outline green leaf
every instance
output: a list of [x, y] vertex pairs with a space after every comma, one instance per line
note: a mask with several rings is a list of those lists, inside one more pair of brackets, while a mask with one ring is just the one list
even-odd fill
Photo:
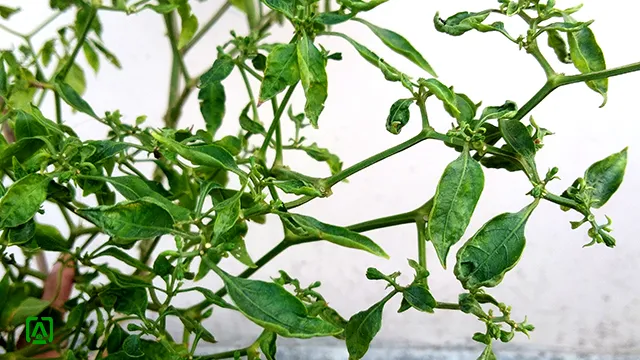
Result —
[[107, 338], [107, 352], [112, 354], [122, 349], [122, 345], [124, 341], [128, 336], [128, 334], [119, 324], [114, 324], [111, 332]]
[[395, 52], [405, 57], [436, 78], [437, 76], [435, 72], [423, 56], [402, 36], [390, 30], [382, 28], [372, 24], [365, 20], [358, 18], [354, 18], [354, 20], [364, 24], [378, 37], [380, 38], [385, 45]]
[[454, 273], [465, 289], [473, 290], [483, 286], [492, 287], [500, 283], [506, 273], [516, 265], [525, 247], [525, 225], [530, 215], [537, 205], [537, 201], [517, 213], [506, 213], [496, 216], [484, 225], [472, 238], [467, 241], [457, 254], [457, 262], [454, 269]]
[[55, 50], [55, 46], [56, 40], [54, 39], [50, 39], [44, 43], [40, 51], [41, 55], [42, 62], [44, 66], [49, 66], [50, 63], [54, 52]]
[[137, 269], [143, 270], [151, 272], [154, 270], [148, 266], [144, 263], [136, 258], [133, 257], [121, 250], [114, 247], [110, 247], [93, 256], [94, 259], [104, 256], [108, 256], [114, 258], [123, 262], [126, 264], [131, 266]]
[[47, 136], [48, 132], [45, 126], [39, 122], [37, 118], [21, 110], [16, 110], [14, 130], [15, 139], [20, 140], [26, 138], [41, 136]]
[[593, 21], [587, 22], [557, 22], [546, 25], [538, 30], [540, 31], [550, 31], [571, 32], [575, 32], [589, 26]]
[[13, 326], [18, 326], [23, 325], [28, 317], [40, 315], [39, 314], [43, 311], [50, 305], [51, 302], [31, 297], [27, 297], [15, 308], [10, 310], [8, 318], [4, 320], [9, 322], [8, 323]]
[[220, 146], [214, 144], [203, 146], [186, 146], [179, 143], [174, 140], [164, 137], [157, 133], [152, 133], [152, 136], [169, 150], [176, 153], [190, 161], [194, 164], [198, 165], [225, 169], [233, 172], [244, 178], [248, 177], [245, 173], [239, 169], [232, 155], [226, 150]]
[[262, 124], [249, 118], [248, 113], [251, 106], [251, 102], [243, 110], [240, 116], [239, 121], [241, 128], [248, 132], [252, 134], [266, 134], [265, 129]]
[[201, 113], [205, 121], [207, 131], [214, 136], [221, 125], [226, 111], [225, 107], [226, 97], [224, 86], [219, 82], [210, 82], [199, 90], [198, 96]]
[[154, 11], [159, 14], [167, 14], [177, 9], [180, 6], [177, 4], [162, 4], [156, 5], [148, 4], [144, 6], [143, 5], [143, 9], [150, 9]]
[[518, 108], [516, 103], [512, 101], [507, 100], [503, 105], [499, 106], [489, 106], [484, 109], [481, 116], [480, 120], [483, 121], [494, 119], [498, 119], [509, 118], [516, 114]]
[[326, 69], [326, 61], [311, 39], [305, 35], [297, 42], [297, 50], [299, 73], [306, 97], [305, 114], [311, 122], [313, 126], [317, 128], [319, 117], [324, 108], [324, 104], [327, 98], [328, 90], [328, 83]]
[[518, 120], [514, 119], [513, 120], [503, 119], [499, 121], [499, 128], [503, 138], [508, 145], [516, 152], [518, 160], [525, 170], [528, 175], [538, 176], [535, 160], [536, 146], [530, 134], [525, 125]]
[[122, 67], [117, 57], [111, 52], [102, 44], [99, 42], [94, 40], [90, 40], [96, 48], [110, 63], [116, 67], [116, 68], [121, 69]]
[[418, 310], [425, 312], [432, 313], [435, 311], [433, 309], [437, 306], [437, 302], [428, 289], [424, 285], [420, 284], [412, 284], [403, 291], [403, 299], [413, 307]]
[[6, 229], [5, 235], [9, 245], [20, 245], [26, 243], [32, 239], [35, 235], [36, 227], [35, 221], [32, 219], [26, 223], [15, 227]]
[[277, 336], [274, 332], [266, 332], [261, 336], [259, 344], [261, 352], [265, 356], [266, 360], [276, 360], [276, 356], [277, 348], [276, 344]]
[[286, 193], [291, 194], [300, 195], [304, 195], [316, 197], [323, 197], [326, 195], [313, 184], [303, 179], [291, 179], [289, 180], [278, 180], [273, 182], [273, 186], [274, 185]]
[[153, 190], [147, 182], [136, 176], [123, 176], [121, 177], [105, 177], [101, 179], [110, 183], [128, 200], [137, 200], [143, 198], [153, 198], [155, 204], [161, 206], [170, 213], [175, 220], [180, 221], [188, 221], [191, 214], [189, 210], [173, 203], [161, 194]]
[[300, 73], [298, 63], [297, 44], [282, 44], [274, 47], [269, 54], [267, 58], [267, 62], [263, 80], [261, 84], [259, 98], [261, 102], [266, 102], [284, 90], [289, 86], [296, 84], [300, 79]]
[[228, 203], [225, 203], [223, 207], [216, 206], [216, 218], [214, 224], [213, 230], [215, 235], [213, 236], [218, 236], [227, 232], [234, 226], [240, 215], [240, 198], [241, 192], [238, 192], [238, 196], [231, 198]]
[[[143, 289], [147, 287], [151, 287], [153, 285], [148, 281], [139, 277], [135, 276], [126, 275], [121, 273], [117, 270], [109, 268], [105, 265], [95, 266], [95, 269], [102, 273], [106, 275], [111, 282], [115, 286], [122, 289], [139, 288]], [[146, 298], [146, 292], [144, 297]], [[139, 299], [135, 299], [136, 301]]]
[[364, 59], [376, 67], [380, 68], [380, 62], [383, 60], [376, 54], [363, 45], [354, 40], [348, 36], [341, 33], [333, 32], [329, 34], [331, 35], [338, 36], [349, 42]]
[[136, 358], [144, 356], [144, 352], [142, 350], [141, 341], [138, 335], [129, 335], [124, 341], [122, 345], [122, 349], [127, 355], [131, 357]]
[[345, 14], [338, 11], [329, 12], [317, 14], [314, 18], [315, 22], [325, 25], [335, 25], [346, 22], [355, 16], [355, 13]]
[[446, 269], [446, 259], [450, 248], [460, 240], [467, 228], [480, 197], [484, 187], [484, 175], [480, 164], [471, 157], [468, 151], [464, 151], [458, 158], [447, 166], [439, 182], [430, 214], [427, 229], [428, 239], [432, 242], [442, 266]]
[[3, 98], [7, 96], [8, 92], [8, 78], [4, 65], [4, 60], [3, 56], [0, 56], [0, 98]]
[[547, 45], [553, 49], [556, 56], [562, 63], [568, 64], [572, 63], [571, 57], [567, 48], [567, 43], [563, 36], [557, 31], [551, 30], [547, 32], [548, 40]]
[[13, 15], [21, 10], [20, 8], [13, 8], [6, 6], [4, 6], [0, 5], [0, 17], [1, 17], [6, 20], [7, 20]]
[[196, 32], [198, 28], [198, 19], [194, 14], [190, 14], [185, 16], [181, 16], [182, 26], [177, 45], [178, 49], [182, 49], [192, 39]]
[[155, 237], [170, 233], [173, 228], [174, 221], [170, 214], [162, 207], [144, 198], [138, 200], [122, 202], [111, 206], [101, 206], [94, 208], [77, 209], [77, 213], [84, 217], [99, 227], [107, 234], [121, 240], [133, 240], [146, 239]]
[[341, 172], [343, 164], [337, 155], [331, 153], [328, 149], [324, 148], [320, 148], [315, 142], [311, 146], [302, 146], [298, 149], [305, 151], [307, 155], [317, 161], [326, 162], [330, 169], [332, 175]]
[[434, 20], [434, 24], [437, 31], [454, 36], [459, 36], [475, 28], [485, 20], [489, 16], [489, 12], [476, 13], [464, 11], [466, 12], [460, 12], [451, 16], [445, 20], [441, 19], [439, 13], [436, 13]]
[[41, 138], [24, 138], [1, 149], [0, 150], [0, 168], [5, 169], [12, 166], [14, 156], [20, 163], [23, 163], [39, 151], [46, 144]]
[[620, 152], [613, 154], [608, 157], [593, 164], [587, 170], [584, 176], [587, 186], [593, 188], [591, 195], [592, 200], [595, 200], [591, 207], [595, 208], [599, 208], [606, 204], [606, 203], [618, 189], [623, 180], [627, 163], [627, 147]]
[[64, 238], [56, 227], [50, 225], [40, 224], [36, 224], [34, 239], [38, 246], [42, 249], [48, 251], [61, 252], [69, 250], [70, 246], [66, 238]]
[[231, 73], [235, 65], [232, 57], [225, 55], [215, 60], [211, 68], [200, 77], [200, 87], [202, 88], [208, 85], [213, 82], [220, 82], [226, 79]]
[[[597, 42], [594, 34], [590, 28], [585, 28], [576, 32], [567, 33], [571, 58], [574, 65], [581, 73], [586, 74], [597, 71], [601, 71], [606, 69], [606, 64], [603, 52]], [[590, 81], [586, 82], [588, 87], [602, 95], [604, 99], [601, 108], [607, 103], [608, 78]]]
[[232, 276], [220, 269], [206, 257], [202, 257], [223, 281], [230, 297], [241, 312], [249, 319], [264, 328], [285, 337], [306, 338], [335, 335], [341, 332], [340, 329], [318, 318], [310, 317], [304, 304], [297, 298], [288, 292], [280, 285], [262, 281], [245, 279]]
[[96, 150], [86, 161], [91, 163], [98, 164], [112, 157], [125, 150], [129, 147], [127, 144], [121, 142], [117, 142], [109, 140], [96, 140], [92, 141], [87, 141], [85, 144], [92, 146]]
[[30, 174], [11, 185], [4, 196], [0, 200], [0, 228], [12, 228], [26, 223], [33, 218], [46, 198], [48, 185], [51, 179], [47, 176], [36, 174]]
[[295, 0], [260, 0], [270, 8], [281, 13], [285, 15], [289, 18], [293, 18], [295, 14], [296, 10], [295, 5]]
[[377, 244], [367, 237], [355, 232], [349, 230], [345, 228], [323, 223], [311, 217], [290, 213], [280, 213], [282, 219], [287, 221], [287, 224], [299, 233], [319, 238], [341, 246], [366, 251], [375, 255], [388, 259], [390, 257]]
[[[114, 281], [110, 284], [106, 285], [100, 293], [99, 298], [106, 310], [114, 310], [119, 313], [130, 315], [134, 315], [143, 316], [148, 305], [147, 291], [144, 286], [118, 287]], [[114, 352], [120, 349], [122, 342], [127, 335], [125, 331], [121, 339], [119, 339], [120, 343], [114, 341], [114, 345], [117, 345], [117, 350], [109, 350]], [[118, 333], [117, 327], [114, 327], [107, 341], [109, 349], [111, 342], [111, 336]], [[113, 303], [108, 302], [113, 300]]]
[[349, 355], [349, 360], [354, 360], [361, 359], [367, 352], [372, 341], [381, 328], [383, 311], [386, 302], [391, 298], [394, 293], [386, 297], [366, 310], [357, 313], [350, 318], [345, 329], [346, 344]]
[[64, 82], [57, 81], [54, 86], [55, 86], [56, 91], [65, 102], [69, 105], [76, 110], [84, 113], [96, 119], [100, 119], [99, 118], [88, 103], [70, 86]]
[[445, 106], [452, 114], [456, 118], [460, 117], [461, 112], [457, 105], [457, 98], [455, 93], [448, 87], [443, 84], [439, 81], [435, 79], [428, 79], [419, 82], [423, 85], [441, 101], [443, 102]]
[[386, 129], [391, 133], [396, 135], [400, 133], [402, 128], [409, 122], [410, 118], [410, 112], [409, 108], [415, 99], [409, 98], [411, 99], [401, 99], [394, 102], [391, 107], [387, 118], [386, 125]]
[[85, 42], [83, 45], [83, 52], [88, 63], [94, 71], [95, 72], [97, 73], [99, 69], [100, 65], [100, 60], [98, 55], [96, 51], [93, 47], [90, 42]]

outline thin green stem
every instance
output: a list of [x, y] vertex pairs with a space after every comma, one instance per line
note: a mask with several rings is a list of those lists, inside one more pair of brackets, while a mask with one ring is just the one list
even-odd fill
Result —
[[[426, 223], [424, 219], [420, 219], [416, 221], [418, 248], [418, 263], [425, 269], [427, 268], [426, 245], [427, 240], [425, 234], [425, 227]], [[425, 281], [426, 283], [426, 278]]]
[[[275, 133], [276, 141], [275, 147], [276, 149], [276, 155], [274, 161], [273, 167], [279, 166], [283, 164], [283, 145], [282, 143], [281, 122], [278, 122]], [[276, 97], [271, 100], [274, 117], [279, 108]]]
[[42, 23], [33, 30], [28, 34], [26, 36], [27, 38], [31, 38], [39, 32], [45, 27], [51, 23], [56, 19], [64, 12], [61, 11], [57, 11], [59, 12], [56, 12]]
[[254, 0], [244, 0], [244, 5], [247, 16], [248, 21], [250, 30], [254, 30], [257, 27], [258, 23], [258, 19]]
[[421, 116], [422, 120], [422, 125], [423, 131], [427, 131], [431, 129], [432, 129], [430, 125], [426, 108], [426, 102], [421, 99], [420, 98], [417, 102], [420, 109]]
[[23, 39], [27, 36], [23, 34], [13, 30], [2, 24], [0, 24], [0, 29], [5, 31], [17, 37], [19, 37]]
[[238, 66], [243, 69], [245, 70], [255, 78], [260, 81], [263, 81], [263, 77], [250, 67], [248, 66], [243, 62], [239, 62]]
[[235, 354], [237, 353], [241, 356], [246, 356], [249, 349], [247, 348], [242, 348], [244, 349], [240, 349], [228, 351], [210, 355], [198, 356], [194, 357], [195, 360], [204, 360], [225, 359], [231, 359], [235, 358]]
[[455, 303], [437, 302], [436, 309], [451, 310], [461, 310], [461, 308], [459, 304]]
[[218, 10], [212, 17], [210, 20], [206, 22], [194, 36], [180, 51], [184, 55], [199, 42], [204, 35], [213, 27], [232, 5], [230, 1], [226, 1]]
[[88, 19], [81, 35], [78, 39], [75, 47], [70, 57], [64, 67], [58, 75], [61, 80], [64, 80], [73, 65], [78, 54], [84, 43], [91, 28], [91, 24], [92, 24], [97, 14], [97, 9], [91, 7]]
[[266, 158], [266, 154], [269, 144], [274, 133], [279, 124], [280, 118], [281, 118], [288, 103], [291, 98], [296, 87], [297, 83], [291, 86], [290, 86], [286, 93], [280, 106], [279, 107], [269, 128], [259, 152], [260, 156], [264, 159]]
[[[259, 117], [258, 110], [253, 91], [245, 70], [242, 66], [238, 66], [239, 69], [249, 97], [253, 115], [255, 121], [259, 122]], [[275, 117], [275, 112], [274, 115]]]
[[579, 212], [586, 216], [588, 215], [588, 211], [587, 213], [580, 204], [573, 200], [560, 196], [550, 193], [546, 192], [543, 196], [544, 199], [551, 202], [564, 207], [570, 208]]
[[555, 76], [556, 72], [541, 52], [538, 47], [536, 39], [527, 47], [527, 52], [533, 56], [541, 66], [546, 74], [547, 78], [551, 78]]
[[173, 13], [168, 13], [170, 14], [165, 15], [165, 25], [167, 29], [169, 39], [171, 48], [173, 55], [174, 61], [178, 60], [177, 61], [184, 79], [185, 85], [191, 82], [191, 78], [190, 77], [183, 57], [178, 48], [178, 44], [176, 35], [175, 24], [175, 18]]

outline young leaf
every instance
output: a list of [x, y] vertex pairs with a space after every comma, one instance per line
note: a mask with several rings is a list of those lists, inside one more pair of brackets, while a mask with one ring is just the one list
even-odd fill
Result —
[[39, 248], [46, 251], [50, 251], [59, 252], [68, 251], [70, 246], [69, 242], [62, 236], [57, 228], [53, 226], [42, 224], [36, 224], [35, 230], [34, 239]]
[[96, 51], [93, 47], [90, 42], [85, 42], [83, 45], [83, 52], [87, 61], [94, 71], [95, 72], [97, 73], [99, 69], [100, 65], [100, 60], [98, 55]]
[[243, 171], [239, 169], [232, 155], [226, 150], [220, 146], [214, 144], [202, 146], [186, 146], [179, 143], [174, 140], [164, 137], [160, 134], [156, 133], [152, 133], [152, 136], [160, 143], [165, 146], [171, 151], [176, 153], [197, 165], [226, 169], [237, 174], [242, 178], [246, 178], [247, 176]]
[[464, 11], [453, 15], [445, 20], [441, 19], [439, 13], [436, 13], [434, 20], [434, 24], [437, 31], [454, 36], [459, 36], [471, 30], [476, 28], [478, 24], [480, 24], [489, 16], [489, 12], [476, 13]]
[[[213, 229], [214, 233], [214, 236], [219, 236], [225, 233], [232, 228], [238, 219], [240, 215], [240, 196], [236, 196], [228, 200], [232, 200], [221, 208], [217, 207], [216, 216]], [[240, 192], [237, 194], [241, 194]]]
[[[585, 74], [597, 71], [601, 71], [606, 69], [606, 64], [604, 55], [596, 40], [595, 36], [590, 28], [585, 28], [576, 32], [567, 33], [571, 59], [575, 66], [581, 73]], [[586, 82], [588, 87], [602, 95], [604, 99], [601, 108], [607, 103], [608, 79], [603, 79], [590, 81]]]
[[551, 30], [547, 32], [548, 40], [547, 45], [553, 49], [556, 56], [562, 63], [568, 64], [572, 63], [571, 57], [567, 48], [567, 44], [563, 36], [557, 31]]
[[252, 119], [248, 116], [248, 112], [252, 104], [248, 104], [242, 111], [240, 116], [239, 121], [241, 128], [248, 132], [252, 134], [266, 134], [266, 131], [262, 124]]
[[119, 69], [123, 68], [122, 67], [117, 57], [102, 44], [99, 42], [95, 40], [89, 40], [103, 56], [114, 66]]
[[133, 257], [121, 250], [115, 247], [110, 247], [93, 256], [93, 259], [98, 258], [104, 256], [108, 256], [114, 258], [123, 262], [137, 269], [144, 270], [152, 273], [154, 269], [153, 269], [138, 259]]
[[200, 89], [198, 96], [200, 106], [200, 110], [205, 122], [207, 131], [214, 137], [221, 125], [225, 114], [225, 108], [226, 96], [224, 87], [220, 82], [212, 81]]
[[200, 87], [203, 88], [207, 86], [213, 82], [220, 82], [226, 79], [231, 73], [235, 65], [232, 57], [224, 55], [215, 60], [211, 68], [200, 77]]
[[200, 292], [204, 296], [206, 300], [220, 307], [233, 310], [237, 310], [237, 308], [225, 300], [221, 297], [217, 295], [211, 290], [206, 288], [200, 287], [194, 287], [193, 290]]
[[458, 109], [457, 105], [457, 101], [456, 94], [449, 88], [436, 79], [427, 79], [429, 80], [420, 81], [420, 84], [423, 85], [431, 92], [441, 101], [444, 103], [445, 107], [451, 111], [453, 116], [457, 118], [461, 115], [460, 109]]
[[430, 292], [424, 285], [420, 284], [413, 284], [407, 288], [403, 292], [403, 299], [409, 304], [416, 309], [425, 312], [432, 313], [435, 311], [433, 309], [437, 306], [437, 302]]
[[330, 169], [332, 175], [339, 173], [342, 169], [343, 164], [336, 154], [332, 154], [329, 150], [325, 148], [321, 148], [314, 142], [311, 146], [302, 146], [298, 149], [305, 151], [307, 155], [317, 161], [326, 162]]
[[437, 188], [427, 227], [428, 238], [433, 244], [442, 266], [446, 269], [446, 258], [451, 247], [461, 239], [470, 221], [484, 187], [484, 175], [480, 164], [471, 157], [468, 151], [464, 151], [458, 158], [447, 166], [441, 178]]
[[295, 2], [290, 0], [262, 0], [262, 2], [270, 8], [274, 10], [283, 14], [289, 18], [293, 18], [295, 14], [296, 9], [295, 8]]
[[496, 216], [488, 222], [470, 239], [464, 245], [457, 253], [457, 262], [454, 269], [454, 273], [465, 289], [473, 290], [483, 286], [492, 287], [500, 283], [506, 273], [516, 265], [525, 247], [525, 225], [530, 215], [537, 205], [537, 201], [516, 213], [506, 213]]
[[385, 45], [395, 52], [405, 57], [436, 78], [437, 76], [435, 72], [423, 56], [402, 36], [390, 30], [382, 28], [372, 24], [365, 20], [358, 18], [353, 19], [365, 25], [379, 38], [380, 38]]
[[267, 58], [267, 62], [263, 80], [261, 84], [259, 98], [261, 102], [268, 101], [288, 87], [297, 83], [300, 79], [300, 74], [298, 66], [297, 44], [282, 44], [274, 47], [269, 54]]
[[145, 198], [138, 200], [122, 202], [112, 206], [101, 206], [94, 208], [77, 209], [77, 213], [84, 217], [99, 227], [107, 234], [121, 240], [135, 240], [152, 238], [169, 233], [173, 228], [174, 221], [170, 214], [162, 207], [151, 202]]
[[181, 11], [182, 28], [179, 37], [177, 46], [179, 50], [189, 43], [195, 34], [198, 28], [198, 19], [194, 14], [190, 14], [182, 16], [182, 12]]
[[395, 293], [391, 294], [369, 308], [354, 315], [348, 321], [345, 331], [347, 349], [350, 355], [349, 360], [355, 360], [363, 358], [369, 348], [370, 344], [381, 328], [382, 324], [382, 320], [383, 310], [386, 303]]
[[12, 228], [26, 223], [33, 218], [40, 208], [41, 204], [46, 200], [48, 185], [51, 179], [47, 176], [36, 174], [30, 174], [11, 185], [4, 196], [0, 200], [0, 228]]
[[285, 337], [306, 338], [335, 335], [343, 331], [318, 318], [309, 317], [306, 307], [301, 301], [278, 284], [262, 281], [245, 279], [232, 276], [218, 267], [206, 257], [202, 257], [223, 281], [231, 298], [239, 310], [249, 319], [264, 328]]
[[57, 92], [64, 101], [70, 106], [76, 110], [84, 113], [96, 119], [100, 119], [99, 118], [88, 103], [70, 86], [66, 82], [57, 81], [54, 86]]
[[407, 124], [410, 119], [410, 115], [409, 106], [413, 103], [414, 99], [400, 99], [395, 102], [391, 107], [386, 123], [386, 128], [390, 133], [395, 134], [399, 134], [402, 128]]
[[355, 249], [363, 250], [378, 256], [389, 259], [388, 255], [377, 244], [367, 237], [360, 234], [341, 227], [336, 226], [323, 223], [311, 217], [290, 213], [280, 213], [281, 218], [285, 220], [296, 230], [300, 229], [309, 236], [313, 236], [333, 243], [342, 246]]
[[299, 72], [306, 98], [305, 113], [314, 127], [318, 127], [318, 120], [321, 113], [324, 108], [324, 104], [327, 98], [328, 84], [326, 69], [326, 62], [319, 50], [315, 46], [310, 38], [305, 35], [297, 42], [297, 52]]
[[521, 164], [528, 176], [538, 176], [536, 167], [535, 158], [536, 149], [535, 144], [530, 134], [525, 125], [518, 120], [513, 120], [503, 119], [499, 121], [499, 126], [502, 136], [508, 145], [516, 152], [518, 160]]
[[620, 152], [613, 154], [606, 158], [595, 163], [589, 167], [584, 176], [587, 186], [593, 188], [591, 195], [592, 199], [596, 200], [592, 205], [593, 208], [600, 208], [607, 202], [618, 189], [623, 180], [627, 163], [627, 147]]

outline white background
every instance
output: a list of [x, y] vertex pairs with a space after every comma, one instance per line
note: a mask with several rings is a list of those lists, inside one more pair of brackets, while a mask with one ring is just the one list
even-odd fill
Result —
[[[542, 203], [529, 221], [526, 232], [528, 244], [520, 263], [491, 294], [512, 306], [515, 319], [526, 316], [537, 327], [529, 340], [519, 334], [514, 342], [525, 347], [570, 351], [640, 353], [640, 245], [638, 229], [640, 171], [638, 98], [640, 73], [610, 79], [609, 104], [600, 110], [601, 98], [581, 83], [557, 90], [532, 112], [538, 124], [555, 132], [537, 158], [541, 172], [558, 165], [562, 179], [548, 187], [559, 194], [592, 163], [629, 145], [629, 159], [626, 178], [620, 190], [598, 214], [601, 222], [606, 214], [614, 219], [615, 250], [600, 246], [580, 248], [589, 241], [585, 227], [572, 232], [568, 221], [580, 219], [575, 213], [563, 213], [554, 204]], [[508, 99], [523, 105], [544, 83], [544, 74], [533, 58], [496, 33], [482, 34], [472, 32], [456, 38], [434, 31], [432, 19], [437, 10], [445, 17], [464, 10], [481, 10], [496, 6], [496, 1], [441, 1], [395, 0], [362, 17], [404, 35], [425, 55], [444, 83], [487, 105], [499, 105]], [[306, 136], [340, 155], [346, 167], [415, 135], [421, 126], [416, 111], [411, 122], [397, 137], [387, 132], [384, 125], [390, 104], [407, 94], [401, 85], [386, 83], [379, 71], [362, 60], [348, 44], [337, 38], [319, 38], [319, 43], [329, 50], [343, 52], [343, 62], [329, 62], [329, 97], [318, 130], [307, 129]], [[161, 16], [147, 11], [133, 16], [108, 12], [99, 13], [104, 26], [104, 43], [119, 56], [124, 68], [121, 72], [104, 62], [101, 72], [95, 77], [87, 65], [88, 89], [85, 98], [98, 113], [119, 109], [130, 124], [139, 115], [148, 115], [150, 125], [159, 126], [166, 107], [171, 56]], [[431, 197], [444, 167], [457, 156], [454, 151], [437, 142], [423, 143], [351, 177], [349, 183], [336, 184], [333, 196], [310, 203], [297, 210], [329, 223], [345, 225], [415, 209]], [[414, 224], [366, 233], [388, 252], [390, 260], [320, 242], [291, 249], [258, 272], [257, 278], [267, 279], [282, 268], [305, 284], [318, 280], [324, 284], [319, 291], [346, 317], [380, 300], [385, 294], [383, 284], [365, 280], [365, 269], [372, 265], [385, 272], [402, 271], [405, 282], [412, 275], [405, 259], [415, 257], [417, 244]], [[388, 304], [383, 326], [373, 346], [471, 346], [471, 335], [484, 326], [467, 314], [439, 310], [434, 316], [410, 311], [397, 315], [398, 297]], [[588, 1], [576, 19], [597, 21], [592, 25], [610, 68], [640, 61], [637, 20], [640, 4], [632, 0]], [[465, 238], [498, 213], [522, 209], [532, 198], [525, 195], [531, 186], [524, 175], [486, 169], [486, 187]], [[193, 76], [210, 66], [216, 55], [215, 46], [227, 41], [231, 29], [246, 33], [244, 15], [232, 9], [185, 59]], [[260, 330], [237, 314], [216, 309], [214, 316], [205, 323], [223, 346], [247, 346]], [[427, 77], [418, 67], [386, 49], [363, 24], [351, 23], [334, 27], [361, 42], [410, 75]], [[455, 302], [462, 289], [450, 270], [441, 269], [430, 244], [428, 250], [431, 289], [439, 301]], [[234, 134], [238, 128], [237, 116], [248, 100], [239, 74], [235, 71], [227, 81], [227, 113], [221, 134]], [[7, 22], [12, 28], [26, 33], [49, 15], [45, 1], [3, 0], [3, 4], [23, 7], [24, 11]], [[255, 260], [283, 237], [277, 219], [271, 217], [267, 225], [252, 226], [246, 241]], [[99, 139], [106, 130], [85, 116], [65, 112], [65, 121], [85, 139]], [[285, 160], [295, 170], [326, 177], [327, 167], [297, 154], [285, 153]], [[203, 128], [195, 91], [186, 104], [180, 126]], [[445, 132], [452, 121], [435, 101], [428, 106], [432, 125]], [[223, 2], [212, 0], [192, 3], [202, 24]], [[58, 27], [73, 20], [71, 12], [59, 19], [34, 40], [38, 47]], [[541, 46], [558, 71], [576, 73], [572, 66], [560, 65], [542, 41]], [[273, 39], [288, 41], [293, 29], [287, 27], [273, 30]], [[7, 48], [19, 40], [0, 31], [0, 47]], [[523, 25], [513, 19], [506, 24], [512, 35], [523, 31]], [[60, 217], [51, 209], [40, 221], [58, 224]], [[188, 306], [200, 300], [197, 296], [177, 299], [176, 306]], [[294, 97], [295, 111], [302, 111], [303, 97], [300, 88]], [[222, 265], [233, 273], [243, 269], [232, 259]], [[202, 284], [216, 290], [220, 281], [210, 276]], [[269, 123], [270, 108], [261, 108], [262, 119]], [[558, 0], [559, 7], [572, 7], [578, 2]], [[48, 102], [44, 113], [52, 118], [55, 112]], [[164, 248], [172, 248], [173, 242], [167, 238]]]

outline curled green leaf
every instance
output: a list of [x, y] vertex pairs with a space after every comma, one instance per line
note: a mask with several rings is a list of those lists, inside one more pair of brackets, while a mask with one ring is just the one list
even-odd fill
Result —
[[[568, 33], [568, 40], [571, 58], [575, 66], [581, 73], [585, 74], [597, 71], [601, 71], [606, 69], [606, 64], [604, 55], [596, 40], [594, 33], [590, 28], [586, 27], [578, 31]], [[608, 82], [608, 78], [590, 81], [586, 82], [587, 86], [593, 90], [599, 93], [603, 96], [604, 100], [601, 106], [602, 107], [607, 103]]]
[[297, 45], [295, 44], [284, 44], [275, 46], [271, 51], [268, 56], [263, 80], [261, 84], [259, 97], [261, 102], [268, 101], [278, 94], [283, 91], [289, 86], [296, 84], [300, 79], [300, 73], [298, 65]]
[[627, 163], [627, 147], [620, 152], [613, 154], [608, 157], [593, 164], [586, 171], [584, 177], [588, 188], [592, 188], [591, 193], [591, 198], [593, 202], [591, 206], [594, 208], [599, 208], [606, 204], [620, 186], [623, 180]]
[[409, 122], [410, 118], [410, 113], [409, 108], [414, 100], [412, 99], [400, 99], [395, 102], [391, 107], [386, 123], [386, 128], [390, 133], [395, 134], [399, 134], [402, 128]]
[[300, 76], [306, 97], [305, 114], [309, 119], [314, 127], [318, 128], [318, 119], [324, 108], [324, 104], [328, 95], [328, 81], [326, 71], [326, 61], [311, 39], [305, 35], [297, 42], [297, 50], [298, 64]]

